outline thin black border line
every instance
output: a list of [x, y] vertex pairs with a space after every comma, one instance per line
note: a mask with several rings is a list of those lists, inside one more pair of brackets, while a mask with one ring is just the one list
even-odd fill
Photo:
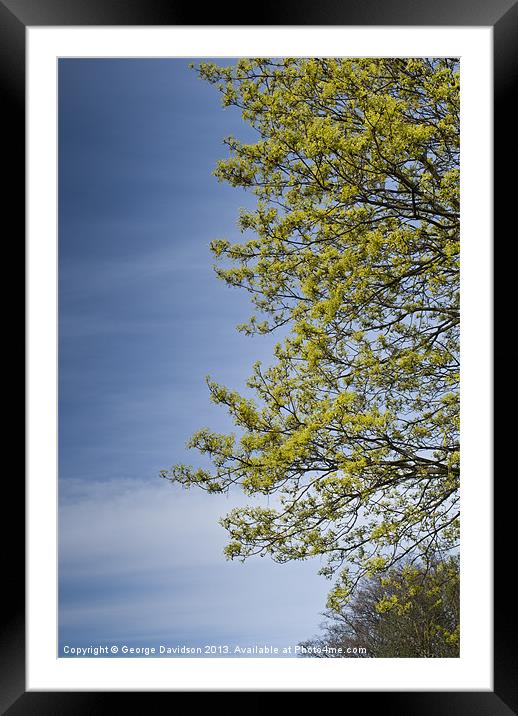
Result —
[[[60, 497], [59, 466], [59, 401], [60, 387], [59, 383], [60, 367], [59, 363], [60, 357], [59, 345], [60, 335], [59, 327], [60, 305], [59, 274], [59, 130], [59, 58], [57, 57], [55, 63], [55, 85], [56, 89], [55, 102], [55, 175], [55, 212], [56, 222], [55, 245], [56, 249], [55, 260], [56, 282], [55, 280], [56, 310], [55, 320], [56, 330], [55, 346], [56, 356], [56, 393], [55, 397], [56, 421], [55, 425], [56, 433], [55, 455], [56, 465], [56, 500], [55, 507], [56, 511], [55, 530], [56, 534], [55, 553], [56, 566], [55, 587], [56, 595], [55, 614], [56, 624], [55, 629], [56, 657], [59, 653], [59, 555], [60, 533], [59, 506]], [[28, 639], [28, 627], [26, 623], [26, 644]], [[26, 121], [28, 126], [28, 119], [26, 115]], [[26, 589], [26, 601], [27, 599], [27, 587]], [[26, 604], [26, 616], [28, 608]], [[26, 535], [28, 534], [26, 525]], [[26, 138], [28, 134], [26, 129]]]
[[[466, 0], [438, 0], [432, 5], [412, 4], [407, 0], [387, 0], [381, 8], [375, 0], [366, 0], [354, 6], [334, 6], [330, 0], [318, 3], [286, 3], [270, 7], [269, 2], [254, 10], [255, 16], [249, 26], [287, 25], [299, 27], [307, 25], [388, 26], [492, 26], [494, 33], [494, 145], [495, 183], [494, 212], [495, 230], [506, 218], [510, 196], [500, 179], [501, 171], [508, 165], [515, 166], [516, 147], [508, 140], [514, 129], [514, 116], [509, 113], [518, 74], [518, 4], [507, 1], [470, 3]], [[220, 7], [203, 25], [190, 20], [197, 15], [197, 7], [185, 8], [163, 0], [92, 0], [86, 2], [79, 0], [0, 0], [0, 78], [3, 94], [6, 147], [13, 151], [14, 161], [10, 163], [4, 195], [9, 212], [16, 211], [24, 227], [25, 207], [25, 96], [25, 27], [30, 26], [140, 25], [151, 27], [166, 25], [195, 26], [229, 25], [229, 17], [242, 17], [242, 6], [235, 14], [229, 5], [223, 14]], [[506, 560], [509, 548], [513, 543], [510, 525], [515, 521], [514, 506], [503, 490], [495, 489], [495, 512], [498, 516], [498, 529], [495, 535], [495, 565], [494, 692], [361, 692], [360, 708], [378, 705], [385, 714], [486, 714], [496, 716], [517, 712], [518, 696], [515, 682], [518, 669], [516, 641], [513, 637], [513, 603], [509, 604], [509, 591], [503, 571], [510, 568]], [[5, 476], [9, 495], [5, 501], [17, 525], [16, 540], [11, 539], [6, 572], [10, 577], [3, 595], [8, 601], [0, 651], [2, 686], [0, 705], [12, 715], [39, 714], [104, 713], [120, 702], [121, 692], [25, 692], [24, 607], [24, 517], [25, 505], [23, 480]], [[149, 697], [163, 695], [155, 692], [145, 692], [140, 702], [140, 692], [130, 692], [131, 704], [149, 705]], [[358, 692], [347, 691], [347, 707], [352, 707], [351, 700]], [[16, 242], [10, 241], [16, 249], [25, 245], [21, 235]], [[498, 356], [506, 357], [509, 353], [503, 348]]]
[[[194, 55], [97, 55], [76, 55], [57, 55], [55, 69], [56, 105], [55, 109], [56, 151], [56, 164], [59, 165], [59, 61], [63, 59], [127, 60], [188, 59], [203, 59], [204, 56]], [[62, 658], [59, 654], [59, 539], [59, 474], [56, 478], [58, 482], [56, 493], [56, 535], [55, 556], [57, 568], [56, 573], [56, 592], [58, 596], [55, 607], [56, 617], [55, 637], [56, 641], [56, 658]], [[56, 324], [58, 328], [56, 335], [56, 342], [57, 370], [59, 371], [59, 251], [59, 222], [56, 222], [56, 306]], [[59, 171], [57, 167], [56, 172], [56, 186], [55, 190], [56, 204], [55, 210], [58, 217], [59, 205]], [[56, 430], [59, 435], [59, 381], [56, 391]], [[390, 57], [415, 58], [427, 57], [427, 54], [420, 55], [416, 53], [411, 55], [406, 54], [402, 55], [395, 54]], [[211, 52], [211, 57], [223, 60], [233, 58], [233, 55], [218, 55]], [[379, 55], [369, 55], [365, 54], [357, 55], [348, 53], [347, 57], [379, 57]], [[56, 440], [56, 465], [59, 465], [59, 440]], [[443, 690], [446, 692], [454, 692], [459, 691], [454, 686]], [[387, 693], [382, 688], [373, 688], [372, 691]], [[362, 690], [347, 689], [347, 694]], [[328, 57], [332, 58], [336, 56], [322, 54], [321, 57]], [[210, 691], [210, 688], [201, 688], [200, 691]], [[491, 534], [494, 528], [491, 520], [490, 528]], [[433, 55], [439, 57], [450, 57], [447, 55]], [[423, 692], [423, 689], [417, 689], [415, 693]], [[489, 690], [485, 688], [479, 691], [486, 692]], [[114, 689], [113, 691], [125, 691], [122, 689]], [[182, 689], [175, 689], [170, 692], [180, 691]], [[149, 693], [157, 690], [150, 688]], [[94, 687], [91, 691], [98, 691]], [[396, 693], [395, 689], [389, 693]], [[251, 689], [242, 689], [246, 692]], [[154, 29], [149, 27], [145, 29]]]

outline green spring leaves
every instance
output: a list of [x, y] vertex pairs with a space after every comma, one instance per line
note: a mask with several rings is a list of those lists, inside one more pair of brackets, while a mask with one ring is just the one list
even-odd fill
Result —
[[197, 69], [201, 78], [218, 87], [224, 106], [235, 106], [257, 133], [257, 142], [246, 144], [231, 136], [225, 140], [230, 154], [214, 170], [218, 179], [256, 194], [256, 209], [241, 210], [237, 223], [244, 240], [215, 239], [211, 245], [217, 275], [228, 285], [248, 290], [256, 312], [239, 329], [248, 334], [267, 333], [283, 326], [288, 335], [277, 345], [271, 367], [254, 366], [248, 385], [254, 400], [209, 379], [210, 399], [226, 408], [236, 427], [236, 434], [221, 435], [204, 428], [188, 444], [211, 458], [213, 471], [177, 466], [163, 476], [218, 493], [239, 485], [248, 495], [273, 495], [275, 507], [238, 509], [221, 521], [232, 538], [225, 552], [229, 558], [265, 554], [280, 562], [319, 555], [326, 563], [322, 573], [339, 576], [329, 602], [336, 606], [347, 599], [361, 575], [384, 573], [405, 556], [416, 551], [424, 561], [436, 548], [453, 549], [458, 541], [459, 434], [459, 63], [452, 59], [404, 59], [260, 58], [240, 60], [229, 68], [203, 62]]

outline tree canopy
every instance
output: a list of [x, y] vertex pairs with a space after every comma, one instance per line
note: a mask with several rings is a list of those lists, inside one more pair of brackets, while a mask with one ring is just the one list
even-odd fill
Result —
[[241, 210], [238, 222], [243, 241], [213, 240], [217, 275], [228, 284], [248, 291], [256, 311], [239, 329], [248, 334], [282, 332], [270, 365], [254, 364], [245, 395], [208, 378], [211, 400], [226, 407], [236, 426], [235, 434], [219, 434], [206, 427], [193, 435], [188, 444], [210, 457], [213, 469], [177, 465], [161, 474], [172, 481], [218, 493], [238, 484], [247, 495], [272, 496], [267, 503], [233, 510], [220, 521], [231, 536], [225, 552], [230, 559], [268, 554], [278, 562], [321, 556], [321, 573], [336, 580], [327, 605], [339, 610], [362, 576], [383, 573], [402, 560], [427, 561], [427, 556], [455, 549], [459, 534], [459, 63], [455, 58], [407, 59], [245, 58], [226, 68], [203, 62], [197, 67], [200, 77], [219, 88], [223, 105], [239, 107], [244, 120], [256, 131], [256, 141], [248, 144], [227, 136], [228, 157], [217, 163], [217, 179], [255, 194], [255, 208]]
[[337, 658], [455, 658], [459, 656], [460, 637], [459, 560], [455, 556], [436, 561], [430, 559], [428, 566], [400, 564], [393, 568], [383, 578], [379, 575], [362, 580], [351, 601], [341, 611], [327, 610], [324, 614], [325, 620], [321, 625], [321, 635], [301, 643], [303, 657]]

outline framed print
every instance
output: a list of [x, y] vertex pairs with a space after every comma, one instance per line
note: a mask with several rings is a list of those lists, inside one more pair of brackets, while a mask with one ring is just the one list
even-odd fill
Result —
[[[12, 607], [3, 646], [6, 713], [107, 711], [122, 694], [181, 691], [345, 691], [402, 713], [512, 713], [517, 706], [513, 681], [515, 650], [502, 593], [493, 595], [493, 559], [504, 561], [509, 550], [504, 504], [499, 504], [493, 537], [492, 416], [492, 224], [503, 195], [493, 191], [493, 104], [496, 146], [510, 135], [504, 105], [514, 88], [516, 6], [469, 9], [457, 3], [409, 9], [398, 3], [349, 9], [279, 8], [246, 24], [192, 23], [189, 12], [160, 3], [1, 3], [2, 74], [13, 146], [27, 147], [26, 174], [16, 156], [8, 203], [26, 207], [27, 263], [27, 366], [26, 593], [22, 593], [24, 555], [13, 560]], [[19, 482], [9, 503], [23, 511]]]

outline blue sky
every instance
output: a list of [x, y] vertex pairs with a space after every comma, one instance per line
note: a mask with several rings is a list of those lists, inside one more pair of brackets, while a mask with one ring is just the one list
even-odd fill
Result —
[[255, 359], [269, 363], [273, 341], [265, 337], [248, 338], [234, 330], [251, 312], [248, 296], [216, 279], [208, 246], [212, 238], [238, 239], [237, 218], [239, 207], [249, 205], [253, 199], [243, 192], [219, 183], [211, 174], [217, 160], [227, 154], [221, 140], [229, 134], [254, 139], [234, 108], [221, 109], [217, 90], [200, 80], [184, 58], [163, 60], [66, 59], [59, 62], [59, 576], [59, 645], [121, 644], [136, 645], [171, 644], [290, 645], [315, 634], [330, 583], [317, 575], [319, 561], [279, 565], [260, 558], [244, 563], [226, 561], [222, 552], [227, 537], [217, 520], [245, 497], [208, 495], [196, 490], [186, 491], [158, 478], [159, 470], [178, 462], [201, 462], [197, 453], [184, 449], [191, 432], [206, 425], [221, 432], [232, 427], [224, 411], [210, 402], [204, 379], [207, 374], [233, 388], [242, 389]]

